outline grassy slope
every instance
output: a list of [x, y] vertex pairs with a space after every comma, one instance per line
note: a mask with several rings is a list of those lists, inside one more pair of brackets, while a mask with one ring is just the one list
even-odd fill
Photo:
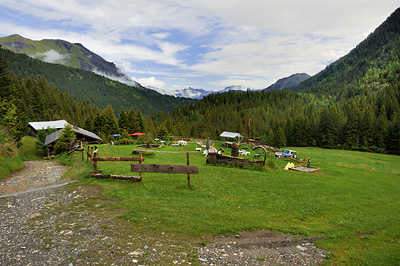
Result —
[[[191, 164], [199, 166], [199, 175], [191, 175], [192, 189], [186, 188], [186, 175], [143, 173], [143, 183], [85, 178], [81, 180], [85, 183], [99, 185], [104, 189], [104, 196], [119, 200], [114, 207], [126, 210], [123, 216], [134, 224], [138, 230], [147, 229], [193, 236], [213, 234], [228, 234], [246, 230], [270, 229], [295, 234], [322, 237], [319, 246], [333, 252], [328, 264], [394, 265], [399, 263], [400, 254], [399, 191], [400, 157], [357, 152], [308, 148], [295, 148], [301, 157], [311, 156], [313, 166], [322, 168], [322, 175], [300, 173], [282, 170], [288, 161], [277, 161], [278, 170], [264, 172], [206, 165], [204, 156], [197, 154], [190, 154]], [[145, 159], [145, 164], [186, 164], [186, 154], [159, 154]], [[130, 175], [130, 162], [99, 162], [99, 170], [104, 173]], [[100, 146], [100, 156], [130, 156], [134, 146]], [[194, 143], [188, 148], [167, 147], [163, 150], [194, 150]]]
[[[108, 202], [112, 207], [125, 211], [123, 216], [132, 223], [137, 230], [166, 232], [186, 236], [229, 234], [246, 230], [269, 229], [295, 234], [322, 237], [317, 244], [333, 253], [327, 264], [358, 265], [398, 265], [400, 256], [399, 191], [400, 157], [348, 151], [328, 150], [313, 148], [296, 148], [298, 154], [304, 158], [311, 156], [313, 166], [322, 168], [323, 175], [307, 174], [282, 170], [288, 161], [277, 161], [278, 170], [264, 172], [206, 165], [204, 156], [199, 153], [190, 155], [191, 164], [199, 166], [199, 175], [191, 175], [192, 189], [186, 187], [186, 175], [143, 173], [143, 183], [124, 181], [87, 178], [90, 168], [77, 152], [74, 156], [61, 156], [60, 161], [74, 165], [67, 174], [78, 178], [85, 176], [78, 184], [95, 184], [102, 187], [104, 196], [120, 200]], [[186, 154], [163, 154], [159, 153], [152, 157], [146, 157], [145, 164], [186, 164]], [[131, 175], [129, 162], [99, 162], [99, 170], [104, 173]], [[112, 146], [100, 145], [100, 156], [130, 156], [134, 146]], [[32, 159], [33, 138], [24, 138], [24, 145], [17, 160], [9, 160], [22, 166], [22, 159]], [[183, 147], [167, 147], [162, 150], [187, 150]], [[0, 170], [3, 174], [8, 165], [1, 162]], [[194, 150], [194, 144], [190, 144], [188, 150]]]
[[0, 158], [0, 179], [6, 177], [13, 172], [20, 170], [23, 168], [23, 161], [30, 160], [36, 160], [40, 158], [35, 155], [35, 145], [36, 139], [32, 137], [27, 137], [27, 136], [22, 139], [22, 145], [19, 149], [17, 154], [18, 155], [13, 158], [10, 157]]

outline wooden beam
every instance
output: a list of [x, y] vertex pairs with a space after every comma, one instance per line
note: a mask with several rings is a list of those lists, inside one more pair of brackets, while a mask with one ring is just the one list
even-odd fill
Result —
[[120, 175], [104, 174], [96, 174], [92, 173], [91, 177], [101, 178], [118, 179], [122, 180], [126, 180], [139, 181], [139, 183], [142, 179], [141, 177], [135, 176], [124, 176]]
[[131, 164], [131, 172], [139, 172], [160, 173], [167, 173], [186, 174], [198, 174], [198, 166], [186, 165], [168, 165], [148, 164]]
[[144, 157], [96, 157], [91, 160], [95, 161], [144, 161]]
[[137, 149], [133, 150], [134, 151], [152, 152], [157, 153], [167, 153], [176, 154], [191, 153], [199, 153], [196, 151], [165, 151], [149, 150], [135, 150]]

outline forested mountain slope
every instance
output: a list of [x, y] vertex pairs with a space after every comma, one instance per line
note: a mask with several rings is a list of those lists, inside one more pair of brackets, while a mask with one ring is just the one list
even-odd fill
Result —
[[251, 91], [209, 95], [199, 102], [178, 108], [168, 113], [160, 113], [152, 116], [155, 125], [158, 129], [173, 135], [180, 135], [207, 138], [205, 137], [217, 138], [222, 131], [238, 132], [247, 137], [265, 139], [269, 145], [278, 147], [291, 146], [315, 146], [400, 154], [400, 38], [400, 10], [396, 10], [378, 29], [346, 56], [333, 63], [317, 75], [308, 79], [293, 89], [256, 92]]
[[139, 85], [135, 86], [131, 86], [112, 80], [89, 71], [64, 66], [58, 64], [46, 63], [23, 54], [18, 54], [2, 48], [2, 53], [5, 60], [9, 62], [9, 70], [24, 79], [32, 76], [37, 77], [44, 76], [50, 84], [62, 92], [66, 92], [79, 101], [86, 100], [95, 105], [101, 109], [110, 104], [115, 112], [119, 112], [122, 106], [139, 110], [144, 114], [149, 114], [160, 111], [167, 111], [177, 106], [195, 101], [194, 100], [183, 98], [176, 98], [172, 96], [162, 95], [154, 91], [145, 88]]
[[393, 81], [399, 75], [400, 69], [400, 7], [371, 34], [348, 54], [330, 65], [324, 70], [314, 76], [299, 84], [294, 90], [306, 92], [321, 93], [338, 97], [350, 97], [361, 94], [367, 90], [375, 91], [389, 82]]
[[0, 38], [0, 43], [2, 47], [10, 50], [16, 53], [22, 53], [34, 58], [51, 63], [56, 63], [71, 67], [92, 71], [96, 71], [112, 76], [129, 79], [126, 75], [119, 70], [114, 63], [106, 61], [103, 58], [89, 50], [80, 43], [71, 43], [64, 40], [45, 39], [40, 41], [31, 40], [16, 34], [9, 36]]
[[279, 79], [278, 81], [264, 89], [265, 90], [282, 89], [287, 88], [291, 88], [295, 87], [301, 82], [311, 77], [309, 75], [305, 73], [297, 73], [292, 75], [291, 76]]
[[146, 122], [141, 112], [133, 108], [121, 109], [121, 114], [118, 120], [110, 104], [101, 110], [87, 101], [76, 101], [67, 92], [61, 92], [56, 88], [50, 85], [44, 76], [36, 77], [32, 76], [25, 79], [17, 76], [8, 70], [8, 64], [4, 59], [3, 55], [5, 50], [0, 48], [0, 132], [4, 136], [6, 131], [11, 140], [14, 139], [18, 142], [28, 131], [28, 122], [37, 121], [41, 121], [58, 120], [63, 119], [72, 124], [76, 124], [81, 127], [97, 134], [107, 143], [111, 140], [113, 134], [120, 133], [127, 135], [129, 138], [129, 133], [139, 132], [148, 132]]

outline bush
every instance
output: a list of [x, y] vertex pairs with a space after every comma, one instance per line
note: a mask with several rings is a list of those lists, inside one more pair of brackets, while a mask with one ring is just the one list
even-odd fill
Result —
[[0, 158], [10, 157], [14, 157], [16, 154], [18, 149], [17, 148], [16, 138], [13, 137], [9, 131], [9, 130], [0, 125]]
[[269, 158], [266, 162], [266, 166], [270, 168], [271, 169], [275, 169], [277, 168], [275, 159]]

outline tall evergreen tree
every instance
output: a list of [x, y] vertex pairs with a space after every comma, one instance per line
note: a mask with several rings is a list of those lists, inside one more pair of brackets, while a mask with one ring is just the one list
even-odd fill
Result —
[[137, 132], [145, 132], [146, 130], [145, 121], [143, 116], [140, 110], [139, 109], [136, 115], [136, 121], [135, 121]]
[[320, 128], [320, 140], [321, 146], [330, 148], [334, 148], [338, 144], [339, 126], [339, 120], [337, 108], [335, 106], [331, 106], [329, 107], [324, 107], [321, 112], [320, 119], [319, 130]]
[[357, 149], [360, 147], [361, 131], [361, 125], [360, 127], [361, 119], [361, 112], [355, 100], [351, 98], [347, 111], [347, 121], [344, 127], [344, 134], [345, 142], [349, 147], [353, 147], [353, 149]]
[[[126, 130], [128, 132], [130, 125], [129, 119], [127, 113], [126, 113], [124, 108], [122, 105], [118, 120], [118, 125], [121, 131], [122, 130]], [[135, 132], [130, 132], [133, 133]]]
[[10, 98], [13, 94], [11, 79], [11, 75], [9, 71], [8, 70], [8, 64], [5, 60], [4, 56], [3, 55], [3, 50], [0, 44], [0, 100], [3, 99], [10, 99]]
[[105, 133], [107, 135], [112, 135], [118, 133], [119, 133], [118, 122], [115, 115], [111, 105], [107, 105], [107, 107], [102, 111], [101, 115], [104, 119], [104, 123], [102, 129], [101, 127], [101, 131]]
[[393, 116], [393, 120], [390, 124], [386, 140], [386, 150], [390, 153], [400, 155], [400, 119], [397, 114], [398, 113], [394, 113]]
[[273, 146], [278, 148], [285, 147], [286, 145], [286, 138], [284, 130], [280, 127], [279, 126], [276, 132], [275, 131], [274, 137]]

